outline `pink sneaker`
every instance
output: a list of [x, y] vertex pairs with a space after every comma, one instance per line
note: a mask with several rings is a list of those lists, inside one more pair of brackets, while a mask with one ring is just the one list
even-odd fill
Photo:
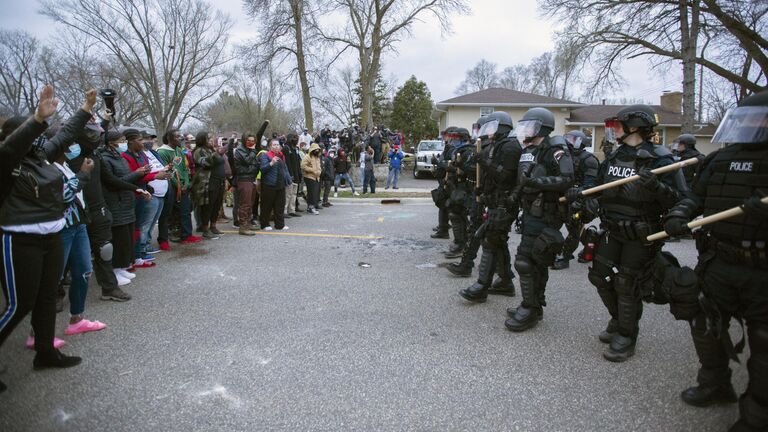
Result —
[[98, 321], [91, 321], [83, 319], [76, 323], [68, 325], [64, 332], [67, 335], [72, 335], [89, 332], [103, 330], [101, 329], [107, 328], [105, 324]]
[[[67, 343], [63, 340], [58, 338], [54, 338], [53, 344], [55, 349], [58, 349], [62, 347]], [[28, 336], [28, 337], [25, 344], [28, 349], [34, 349], [35, 340], [33, 336]]]

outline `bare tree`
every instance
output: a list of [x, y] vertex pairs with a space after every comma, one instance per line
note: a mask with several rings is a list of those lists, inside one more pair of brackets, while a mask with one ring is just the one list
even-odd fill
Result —
[[301, 89], [304, 114], [304, 125], [312, 131], [314, 122], [312, 105], [311, 84], [316, 74], [324, 69], [320, 57], [320, 39], [316, 30], [317, 26], [314, 22], [314, 17], [322, 14], [325, 2], [318, 0], [244, 0], [243, 4], [248, 14], [258, 24], [258, 37], [249, 44], [245, 51], [247, 56], [252, 59], [255, 67], [262, 68], [269, 65], [281, 65], [285, 62], [290, 62], [289, 76], [297, 76]]
[[[574, 23], [563, 35], [583, 47], [585, 61], [591, 65], [594, 78], [589, 84], [587, 93], [593, 95], [600, 86], [619, 85], [623, 82], [617, 72], [619, 64], [625, 59], [641, 57], [649, 58], [649, 65], [656, 66], [680, 61], [684, 66], [684, 85], [686, 97], [684, 108], [685, 123], [688, 128], [693, 124], [695, 103], [695, 64], [700, 65], [717, 75], [739, 86], [743, 95], [765, 89], [768, 69], [768, 41], [764, 35], [768, 33], [768, 2], [747, 0], [716, 1], [710, 0], [538, 0], [543, 13], [555, 19]], [[701, 33], [712, 39], [706, 54], [696, 49]]]
[[525, 92], [531, 92], [533, 87], [533, 76], [526, 65], [520, 64], [507, 67], [500, 73], [499, 80], [499, 84], [501, 87], [513, 90]]
[[326, 117], [330, 117], [343, 126], [349, 126], [354, 122], [355, 114], [355, 81], [358, 75], [357, 71], [352, 66], [344, 66], [330, 75], [322, 89], [316, 95], [316, 99], [319, 105]]
[[200, 104], [218, 93], [228, 78], [223, 67], [229, 59], [225, 51], [231, 22], [228, 17], [213, 9], [205, 0], [146, 0], [141, 2], [130, 0], [103, 2], [99, 0], [41, 0], [41, 13], [66, 26], [86, 35], [106, 61], [120, 68], [125, 73], [123, 87], [117, 89], [120, 93], [135, 92], [144, 100], [155, 130], [162, 131], [175, 124], [183, 124]]
[[473, 68], [467, 71], [464, 80], [460, 83], [455, 92], [460, 95], [500, 86], [500, 80], [496, 70], [498, 65], [482, 58]]
[[37, 102], [38, 89], [41, 87], [38, 78], [38, 63], [41, 49], [38, 40], [28, 33], [23, 31], [16, 31], [0, 30], [0, 104], [1, 114], [6, 116], [28, 114], [34, 112]]
[[468, 11], [465, 0], [332, 0], [332, 4], [347, 17], [347, 24], [342, 31], [324, 32], [325, 39], [341, 45], [343, 52], [350, 48], [356, 51], [360, 66], [360, 81], [362, 92], [361, 124], [365, 127], [373, 125], [372, 109], [376, 80], [380, 73], [382, 53], [388, 49], [394, 50], [396, 44], [404, 34], [409, 34], [414, 23], [428, 15], [434, 16], [438, 21], [443, 32], [448, 32], [451, 13], [464, 13]]

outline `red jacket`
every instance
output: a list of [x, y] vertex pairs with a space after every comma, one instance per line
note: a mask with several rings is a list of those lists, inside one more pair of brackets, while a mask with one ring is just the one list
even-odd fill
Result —
[[[131, 172], [133, 172], [137, 170], [141, 167], [148, 165], [149, 163], [146, 157], [142, 152], [139, 156], [138, 160], [133, 156], [131, 152], [125, 152], [120, 155], [127, 161], [130, 168]], [[150, 173], [146, 175], [141, 179], [139, 181], [142, 185], [146, 185], [151, 181], [155, 179], [157, 172], [153, 173]], [[137, 196], [140, 194], [136, 193], [135, 195]]]

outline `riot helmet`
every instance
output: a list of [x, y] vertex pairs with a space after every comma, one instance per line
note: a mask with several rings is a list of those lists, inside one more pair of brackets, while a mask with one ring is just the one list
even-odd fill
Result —
[[480, 131], [483, 125], [487, 123], [489, 120], [487, 115], [483, 116], [481, 116], [477, 121], [477, 122], [472, 125], [472, 138], [473, 140], [480, 139]]
[[735, 144], [764, 144], [768, 143], [768, 91], [764, 91], [752, 95], [744, 99], [734, 108], [729, 109], [720, 124], [712, 139], [712, 144], [722, 144], [726, 145]]
[[518, 127], [516, 130], [516, 136], [519, 141], [523, 143], [530, 143], [535, 137], [546, 137], [555, 129], [555, 119], [553, 113], [547, 109], [538, 107], [530, 109], [526, 112], [518, 123]]
[[581, 153], [585, 147], [591, 146], [591, 139], [587, 135], [580, 131], [575, 130], [567, 132], [564, 136], [565, 139], [572, 151], [577, 154]]
[[470, 139], [470, 135], [469, 131], [465, 128], [456, 128], [455, 132], [454, 133], [459, 141], [469, 141]]
[[481, 139], [485, 137], [494, 139], [506, 137], [513, 128], [514, 128], [512, 119], [508, 113], [501, 111], [495, 111], [485, 117], [485, 121], [481, 126], [477, 136]]
[[653, 128], [659, 124], [658, 116], [652, 107], [644, 104], [637, 104], [625, 107], [618, 111], [616, 115], [605, 120], [605, 127], [606, 139], [611, 142], [616, 143], [622, 142], [625, 138], [633, 133], [630, 129], [634, 127], [643, 139], [648, 139], [654, 135]]
[[454, 135], [457, 128], [453, 126], [449, 127], [447, 127], [442, 133], [442, 138], [445, 143], [449, 143], [452, 139], [451, 137]]
[[682, 134], [673, 141], [673, 145], [672, 147], [673, 151], [680, 151], [678, 144], [683, 144], [687, 148], [695, 148], [696, 142], [696, 138], [691, 134]]

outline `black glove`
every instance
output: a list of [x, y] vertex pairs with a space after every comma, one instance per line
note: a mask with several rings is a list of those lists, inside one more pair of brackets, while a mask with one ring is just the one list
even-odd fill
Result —
[[677, 216], [667, 217], [664, 223], [664, 230], [671, 236], [679, 236], [684, 235], [690, 233], [690, 230], [687, 225], [689, 221], [686, 218]]
[[154, 194], [154, 188], [150, 185], [146, 185], [146, 189], [150, 194]]
[[758, 193], [760, 195], [753, 196], [747, 199], [741, 206], [745, 213], [752, 216], [763, 218], [768, 218], [768, 204], [761, 202], [761, 199], [765, 197], [759, 190]]
[[580, 199], [581, 197], [581, 193], [582, 189], [578, 187], [572, 187], [565, 192], [565, 196], [566, 200], [568, 203], [572, 203]]
[[438, 164], [438, 160], [436, 156], [434, 154], [431, 159], [431, 163], [434, 165]]
[[641, 168], [637, 174], [640, 178], [638, 181], [645, 188], [649, 190], [654, 191], [658, 189], [660, 185], [660, 183], [656, 175], [652, 173], [649, 169], [645, 168]]

